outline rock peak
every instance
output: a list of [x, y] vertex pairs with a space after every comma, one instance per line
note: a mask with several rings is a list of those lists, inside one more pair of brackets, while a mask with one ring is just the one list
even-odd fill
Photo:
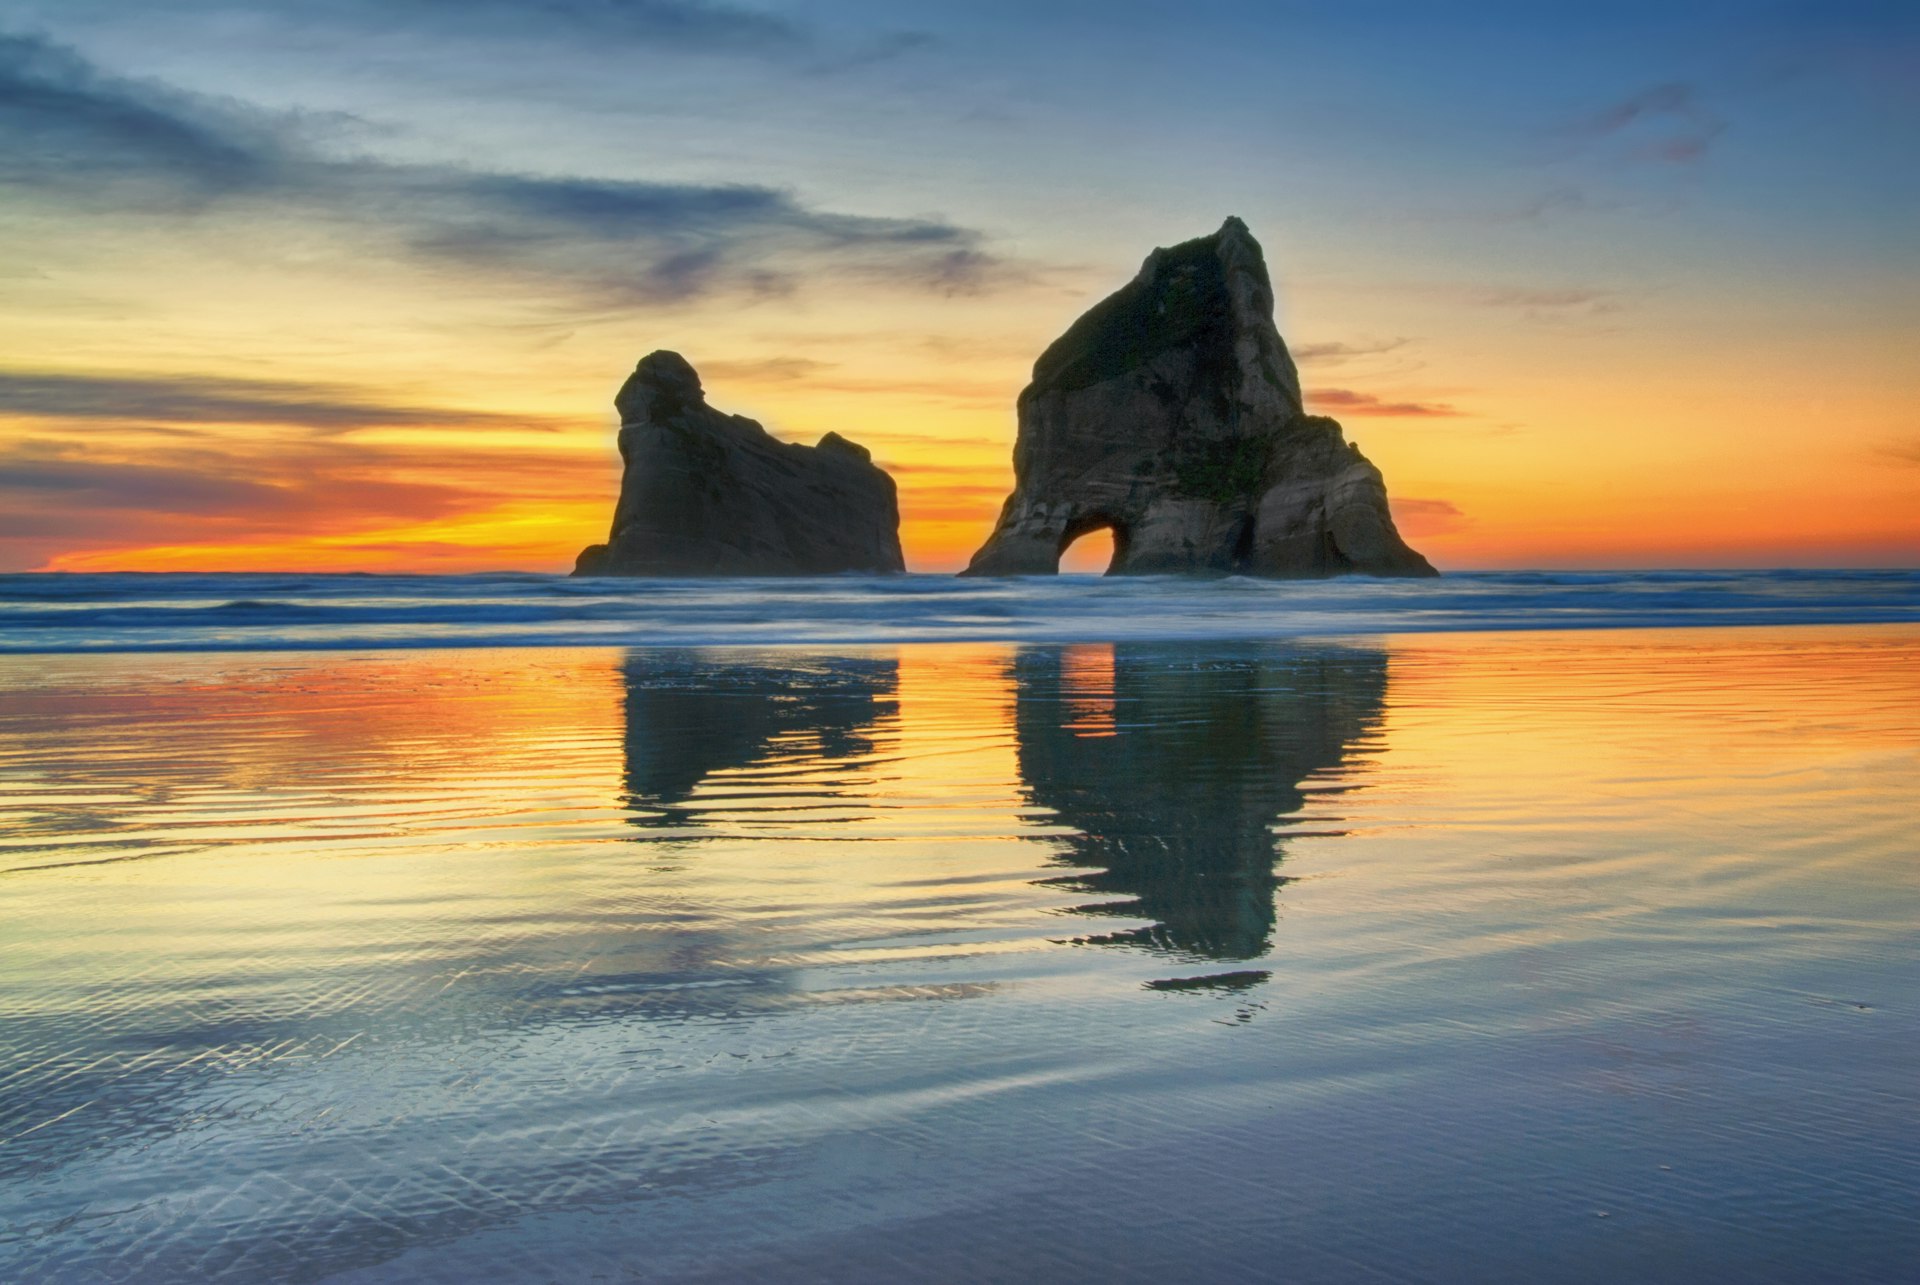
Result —
[[814, 447], [781, 442], [752, 420], [710, 408], [695, 367], [676, 351], [660, 350], [643, 357], [614, 399], [622, 421], [618, 442], [625, 468], [609, 540], [580, 554], [575, 574], [685, 576], [828, 574], [842, 572], [897, 572], [903, 570], [895, 484], [862, 447], [830, 432]]
[[652, 352], [636, 363], [635, 375], [645, 383], [663, 387], [690, 388], [697, 393], [702, 392], [701, 382], [695, 369], [687, 359], [677, 352], [663, 349]]
[[705, 405], [704, 391], [696, 369], [680, 354], [670, 350], [657, 350], [641, 359], [614, 400], [623, 423], [641, 420], [664, 420]]
[[968, 569], [971, 574], [1053, 574], [1067, 545], [1088, 531], [1109, 527], [1114, 535], [1113, 573], [1239, 573], [1284, 577], [1340, 574], [1431, 575], [1433, 569], [1395, 532], [1379, 471], [1345, 441], [1337, 422], [1306, 415], [1297, 370], [1274, 321], [1274, 295], [1261, 248], [1244, 221], [1231, 216], [1212, 234], [1152, 251], [1135, 278], [1082, 315], [1036, 362], [1032, 382], [1021, 394], [1014, 460], [1016, 484], [990, 537]]

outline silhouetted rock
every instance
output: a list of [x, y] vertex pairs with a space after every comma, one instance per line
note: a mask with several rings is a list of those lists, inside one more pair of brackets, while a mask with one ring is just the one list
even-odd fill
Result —
[[895, 484], [864, 448], [830, 432], [814, 447], [780, 442], [753, 420], [721, 413], [708, 406], [695, 368], [676, 352], [658, 351], [644, 358], [616, 396], [624, 472], [610, 539], [583, 550], [574, 568], [577, 575], [693, 576], [786, 575], [903, 571]]
[[1231, 217], [1214, 235], [1152, 252], [1134, 280], [1085, 314], [1037, 360], [1032, 382], [1019, 397], [1014, 490], [968, 574], [1053, 574], [1064, 547], [1089, 530], [1114, 530], [1113, 573], [1238, 573], [1282, 577], [1337, 575], [1423, 576], [1436, 574], [1430, 564], [1402, 541], [1393, 524], [1381, 475], [1329, 418], [1305, 415], [1297, 371], [1273, 320], [1273, 293], [1259, 245], [1241, 221]]

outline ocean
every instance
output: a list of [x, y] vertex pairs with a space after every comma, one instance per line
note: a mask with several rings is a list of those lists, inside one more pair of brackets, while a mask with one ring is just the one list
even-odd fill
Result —
[[540, 577], [68, 576], [0, 577], [0, 988], [0, 1281], [340, 1281], [1894, 1281], [1920, 1263], [1920, 583], [1917, 573], [1464, 574], [1433, 582], [831, 580], [625, 583]]
[[453, 576], [293, 575], [0, 575], [0, 652], [540, 646], [838, 645], [919, 642], [1209, 641], [1354, 634], [1546, 629], [1911, 622], [1920, 620], [1920, 571], [1588, 572], [1455, 573], [1438, 580], [1379, 580], [1357, 577], [1305, 582], [1070, 575], [1050, 578], [968, 579], [942, 575], [734, 580], [619, 580], [516, 574]]

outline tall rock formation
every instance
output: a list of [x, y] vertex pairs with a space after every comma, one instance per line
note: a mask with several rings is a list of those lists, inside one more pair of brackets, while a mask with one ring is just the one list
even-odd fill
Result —
[[1274, 296], [1260, 247], [1242, 221], [1230, 217], [1216, 234], [1150, 253], [1136, 279], [1086, 313], [1040, 357], [1018, 403], [1015, 484], [992, 533], [967, 570], [967, 575], [1052, 574], [1066, 545], [1091, 530], [1114, 531], [1113, 573], [1239, 573], [1274, 577], [1435, 575], [1432, 565], [1400, 539], [1390, 515], [1383, 478], [1330, 419], [1305, 414], [1298, 375], [1273, 319]]
[[813, 447], [780, 442], [749, 418], [725, 415], [707, 405], [697, 372], [680, 354], [659, 350], [642, 359], [615, 399], [622, 423], [618, 441], [625, 468], [609, 541], [583, 550], [575, 566], [575, 575], [690, 576], [764, 576], [904, 571], [895, 484], [863, 448], [830, 431]]

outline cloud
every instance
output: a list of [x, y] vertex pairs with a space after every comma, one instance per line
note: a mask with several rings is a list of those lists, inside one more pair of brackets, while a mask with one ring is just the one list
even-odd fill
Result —
[[1625, 305], [1616, 292], [1582, 287], [1499, 287], [1468, 292], [1468, 300], [1482, 307], [1514, 310], [1530, 321], [1559, 324], [1606, 316], [1622, 311]]
[[1379, 417], [1454, 417], [1462, 413], [1452, 407], [1438, 403], [1404, 402], [1389, 402], [1371, 394], [1341, 389], [1326, 389], [1311, 391], [1306, 399], [1316, 410], [1344, 412], [1351, 415]]
[[957, 378], [896, 376], [875, 378], [835, 374], [841, 364], [797, 356], [702, 361], [695, 363], [704, 380], [738, 379], [745, 382], [798, 384], [809, 392], [918, 399], [958, 405], [1012, 407], [1018, 390], [1015, 384]]
[[781, 356], [768, 358], [712, 361], [702, 363], [699, 368], [702, 379], [738, 380], [744, 382], [790, 382], [805, 379], [835, 367], [835, 363], [800, 357]]
[[40, 529], [32, 523], [20, 521], [28, 508], [24, 496], [57, 497], [70, 515], [77, 506], [105, 505], [124, 512], [130, 509], [158, 513], [247, 511], [275, 505], [285, 497], [282, 488], [240, 478], [208, 474], [201, 459], [186, 465], [163, 466], [119, 461], [90, 461], [57, 454], [15, 450], [5, 453], [0, 488], [14, 503], [8, 517], [15, 532]]
[[71, 375], [0, 371], [0, 415], [34, 418], [103, 421], [156, 421], [162, 424], [274, 424], [301, 427], [320, 433], [337, 433], [372, 427], [426, 427], [469, 430], [557, 431], [564, 426], [553, 420], [443, 407], [395, 404], [363, 399], [330, 384], [245, 380], [192, 375], [127, 377]]
[[1011, 434], [1005, 437], [969, 436], [952, 436], [934, 431], [907, 431], [876, 429], [861, 429], [857, 436], [862, 443], [875, 442], [893, 443], [923, 447], [935, 446], [948, 451], [993, 451], [1007, 453], [1011, 451], [1013, 442]]
[[1593, 200], [1581, 189], [1570, 187], [1559, 187], [1535, 195], [1514, 205], [1481, 211], [1477, 220], [1484, 223], [1539, 223], [1555, 215], [1585, 211], [1595, 207]]
[[[317, 5], [308, 0], [249, 0], [246, 7], [252, 21], [273, 16], [301, 28], [346, 28], [358, 41], [401, 34], [432, 38], [436, 52], [448, 41], [510, 41], [519, 48], [538, 43], [566, 43], [624, 57], [648, 51], [715, 56], [740, 56], [787, 64], [807, 75], [837, 74], [882, 62], [938, 44], [937, 37], [923, 31], [891, 31], [863, 39], [840, 39], [817, 24], [787, 13], [711, 0], [333, 0]], [[175, 0], [168, 12], [197, 9], [218, 14], [234, 7], [234, 0]]]
[[785, 15], [699, 0], [547, 0], [531, 5], [519, 0], [372, 0], [347, 6], [373, 15], [389, 25], [407, 25], [466, 34], [522, 37], [545, 34], [577, 34], [703, 52], [775, 53], [810, 48], [813, 31]]
[[[1004, 466], [1005, 460], [995, 460], [990, 465], [941, 462], [926, 462], [910, 460], [902, 462], [889, 462], [886, 467], [892, 473], [925, 477], [955, 477], [977, 479], [986, 474], [993, 474], [997, 479]], [[1005, 486], [998, 486], [1004, 492]]]
[[814, 75], [838, 75], [893, 60], [940, 44], [939, 38], [925, 31], [904, 31], [885, 34], [846, 53], [826, 56], [812, 63], [807, 70]]
[[1449, 533], [1469, 524], [1466, 514], [1452, 502], [1441, 498], [1391, 498], [1390, 506], [1395, 523], [1405, 534], [1413, 536], [1430, 536]]
[[1484, 226], [1544, 224], [1564, 216], [1622, 209], [1618, 200], [1597, 198], [1581, 187], [1561, 185], [1523, 197], [1489, 199], [1482, 193], [1463, 203], [1452, 203], [1436, 208], [1410, 207], [1399, 216], [1404, 221], [1427, 224], [1462, 224]]
[[58, 555], [147, 544], [170, 546], [323, 539], [490, 511], [507, 501], [527, 501], [555, 511], [601, 492], [611, 500], [617, 481], [604, 454], [465, 448], [456, 456], [428, 447], [350, 443], [328, 438], [236, 445], [231, 439], [160, 446], [130, 454], [115, 434], [98, 442], [27, 440], [0, 447], [0, 567], [34, 567]]
[[36, 37], [0, 33], [0, 183], [82, 190], [101, 184], [121, 189], [128, 175], [165, 175], [163, 186], [173, 198], [203, 198], [260, 187], [274, 180], [284, 158], [284, 141], [264, 115], [217, 109], [165, 88], [106, 77], [72, 50]]
[[1703, 105], [1697, 87], [1683, 82], [1670, 82], [1651, 86], [1564, 125], [1560, 133], [1585, 146], [1615, 140], [1626, 141], [1629, 157], [1687, 166], [1701, 160], [1728, 123]]
[[1914, 438], [1903, 441], [1897, 441], [1884, 444], [1877, 450], [1880, 455], [1905, 465], [1920, 466], [1920, 438]]
[[1354, 342], [1324, 342], [1294, 346], [1289, 350], [1297, 363], [1304, 364], [1337, 365], [1356, 358], [1385, 354], [1402, 348], [1411, 342], [1407, 337], [1383, 340], [1369, 340]]
[[1479, 302], [1489, 307], [1517, 307], [1530, 309], [1551, 308], [1585, 308], [1609, 299], [1609, 291], [1581, 288], [1504, 288], [1486, 291], [1479, 297]]
[[748, 184], [704, 185], [492, 172], [331, 154], [318, 141], [338, 124], [194, 95], [165, 86], [107, 76], [71, 50], [35, 37], [0, 36], [0, 180], [32, 199], [107, 216], [162, 207], [186, 212], [302, 220], [348, 238], [353, 253], [517, 284], [579, 305], [616, 309], [727, 294], [761, 297], [791, 292], [803, 275], [821, 274], [949, 294], [981, 290], [1019, 275], [985, 248], [981, 234], [935, 218], [899, 218], [820, 211], [781, 190]]
[[59, 540], [59, 552], [83, 545], [161, 538], [174, 543], [185, 538], [263, 538], [282, 533], [323, 534], [342, 524], [430, 518], [458, 510], [469, 497], [458, 485], [382, 477], [372, 458], [306, 450], [249, 458], [203, 449], [152, 452], [137, 461], [70, 444], [29, 441], [0, 450], [0, 507], [8, 515], [0, 537], [10, 541]]
[[1011, 409], [1018, 394], [1018, 383], [935, 377], [864, 378], [842, 377], [809, 380], [807, 387], [816, 391], [864, 397], [882, 397], [929, 401], [956, 406]]

